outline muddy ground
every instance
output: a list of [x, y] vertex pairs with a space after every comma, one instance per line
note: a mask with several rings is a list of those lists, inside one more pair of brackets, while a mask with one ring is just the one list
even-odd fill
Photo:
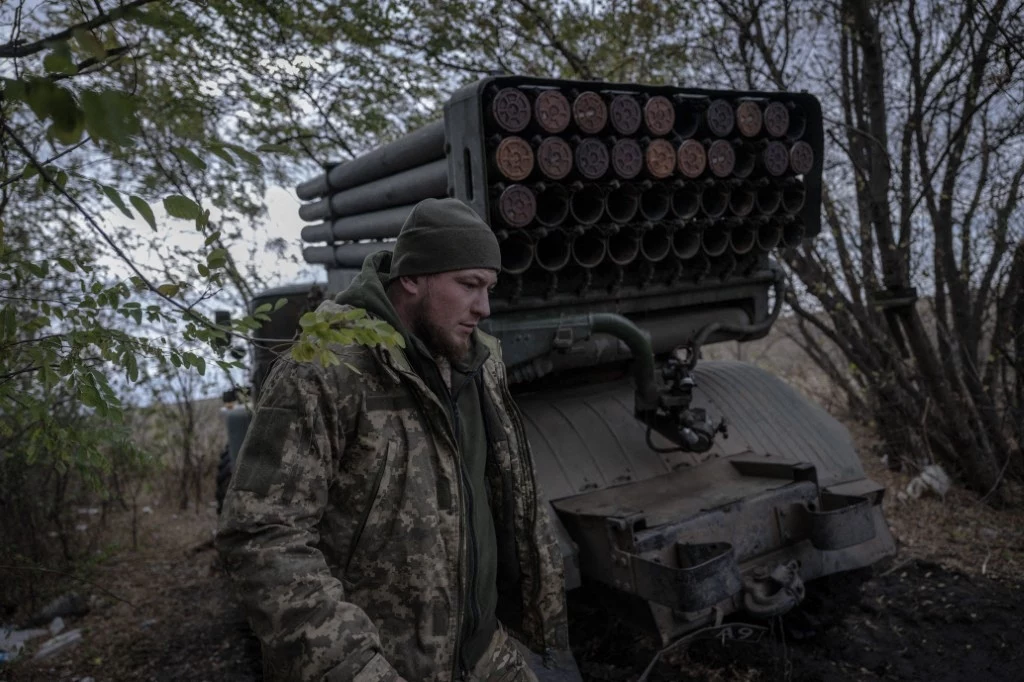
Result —
[[[899, 500], [910, 476], [890, 472], [866, 459], [871, 476], [887, 485], [886, 514], [900, 547], [897, 556], [862, 574], [811, 585], [804, 609], [763, 625], [770, 630], [758, 643], [721, 644], [718, 640], [698, 640], [684, 653], [659, 663], [651, 672], [651, 682], [674, 680], [1024, 680], [1024, 506], [998, 512], [978, 503], [977, 497], [955, 489], [944, 499]], [[30, 658], [40, 642], [32, 641], [18, 662], [0, 665], [0, 680], [126, 680], [247, 682], [260, 679], [259, 648], [232, 599], [211, 542], [216, 517], [213, 508], [184, 513], [158, 508], [145, 517], [139, 548], [111, 551], [113, 558], [97, 565], [86, 583], [67, 585], [91, 599], [87, 615], [68, 619], [68, 628], [82, 629], [81, 643], [42, 662]], [[655, 638], [619, 619], [614, 597], [598, 589], [571, 593], [573, 646], [587, 681], [637, 680], [659, 649]]]

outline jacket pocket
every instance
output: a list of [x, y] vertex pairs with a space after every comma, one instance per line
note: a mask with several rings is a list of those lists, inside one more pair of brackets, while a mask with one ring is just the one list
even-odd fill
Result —
[[378, 520], [381, 513], [383, 494], [387, 489], [392, 473], [392, 463], [394, 452], [396, 446], [393, 440], [389, 440], [385, 446], [384, 455], [376, 473], [370, 494], [367, 498], [367, 504], [361, 518], [351, 545], [351, 550], [345, 566], [346, 577], [354, 559], [363, 548], [368, 529], [372, 529], [378, 524]]

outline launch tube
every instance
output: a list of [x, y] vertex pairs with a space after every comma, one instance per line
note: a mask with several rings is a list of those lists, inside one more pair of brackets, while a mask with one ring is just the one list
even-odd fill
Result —
[[632, 220], [637, 212], [639, 204], [639, 197], [637, 189], [632, 184], [625, 184], [617, 185], [613, 184], [606, 196], [606, 211], [610, 219], [617, 223], [626, 223]]
[[714, 218], [724, 214], [728, 206], [730, 193], [728, 187], [720, 183], [711, 183], [705, 187], [701, 195], [701, 210], [706, 216]]
[[729, 200], [729, 209], [732, 214], [739, 217], [744, 217], [748, 215], [753, 211], [756, 199], [756, 195], [753, 189], [748, 185], [744, 183], [732, 188]]
[[572, 192], [570, 199], [570, 213], [577, 222], [586, 225], [592, 224], [600, 220], [605, 208], [605, 195], [599, 186], [594, 184], [586, 184]]
[[553, 230], [538, 242], [534, 254], [534, 259], [541, 268], [549, 272], [557, 272], [568, 264], [572, 255], [570, 241], [563, 230]]
[[756, 207], [758, 212], [764, 215], [774, 215], [780, 206], [782, 201], [782, 193], [780, 189], [772, 184], [765, 184], [757, 189], [756, 198]]
[[757, 248], [763, 251], [769, 251], [777, 246], [781, 240], [783, 231], [781, 225], [773, 220], [763, 222], [757, 232]]
[[796, 246], [802, 241], [805, 231], [802, 221], [794, 218], [790, 220], [783, 226], [780, 244], [783, 248], [788, 248]]
[[604, 259], [607, 251], [607, 240], [592, 233], [585, 233], [575, 238], [571, 245], [571, 255], [574, 263], [583, 268], [588, 269], [595, 267]]
[[627, 265], [633, 261], [638, 256], [640, 247], [640, 240], [637, 238], [632, 230], [622, 230], [608, 238], [608, 257], [611, 262], [621, 266]]
[[646, 261], [653, 263], [659, 262], [668, 256], [671, 251], [671, 240], [668, 231], [664, 225], [655, 225], [650, 229], [645, 231], [640, 241], [640, 250], [643, 257]]
[[423, 199], [445, 197], [447, 192], [447, 160], [441, 159], [436, 161], [333, 194], [316, 202], [301, 206], [299, 210], [300, 217], [305, 221], [323, 220], [333, 216], [349, 216], [417, 202]]
[[384, 145], [359, 157], [342, 163], [321, 175], [297, 186], [296, 191], [300, 199], [309, 200], [366, 183], [444, 158], [445, 137], [443, 121], [436, 121], [408, 134], [389, 144]]
[[741, 222], [731, 228], [729, 234], [729, 242], [733, 252], [736, 254], [741, 255], [748, 253], [753, 250], [756, 244], [758, 232], [757, 228], [747, 222]]
[[505, 237], [500, 243], [502, 271], [513, 275], [525, 272], [533, 262], [535, 249], [533, 242], [527, 235], [521, 232], [513, 232]]
[[729, 231], [720, 226], [715, 227], [704, 230], [701, 236], [701, 247], [703, 252], [710, 257], [714, 257], [719, 256], [726, 252], [729, 246]]
[[639, 210], [644, 219], [652, 222], [662, 220], [668, 213], [671, 203], [671, 196], [668, 189], [664, 184], [656, 183], [643, 190], [640, 196], [639, 206]]
[[533, 187], [536, 193], [536, 220], [542, 226], [553, 227], [562, 224], [569, 214], [570, 206], [569, 192], [561, 185], [540, 182]]
[[338, 267], [347, 268], [361, 268], [366, 257], [383, 250], [392, 251], [394, 247], [394, 241], [388, 242], [379, 242], [353, 243], [338, 245], [334, 247], [334, 260]]
[[671, 234], [671, 249], [674, 256], [679, 259], [686, 260], [694, 257], [699, 253], [701, 245], [701, 231], [690, 226], [678, 228]]
[[806, 196], [806, 191], [803, 183], [796, 179], [790, 179], [784, 186], [782, 192], [782, 207], [785, 212], [789, 214], [796, 214], [804, 207]]
[[[336, 219], [314, 226], [303, 227], [302, 239], [307, 242], [326, 241], [339, 241], [396, 238], [415, 204], [410, 204], [382, 210]], [[323, 236], [323, 227], [327, 227], [327, 235]]]
[[682, 219], [689, 219], [696, 215], [700, 209], [701, 193], [702, 187], [695, 183], [682, 183], [676, 187], [672, 194], [671, 199], [670, 210], [675, 217]]

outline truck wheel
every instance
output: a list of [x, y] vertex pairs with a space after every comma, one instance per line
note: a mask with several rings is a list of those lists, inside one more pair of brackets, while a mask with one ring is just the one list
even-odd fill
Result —
[[232, 473], [231, 459], [229, 451], [226, 446], [220, 454], [218, 465], [216, 481], [216, 491], [217, 513], [220, 514], [231, 477]]

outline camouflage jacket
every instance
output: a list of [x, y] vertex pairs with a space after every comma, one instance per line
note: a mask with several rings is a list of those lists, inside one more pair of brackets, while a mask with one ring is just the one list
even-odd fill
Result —
[[[341, 364], [334, 367], [279, 361], [266, 381], [226, 501], [216, 542], [262, 646], [267, 680], [328, 680], [446, 682], [456, 680], [457, 649], [465, 594], [466, 519], [455, 435], [440, 400], [413, 371], [403, 350], [355, 346], [340, 348]], [[510, 394], [497, 340], [476, 331], [492, 353], [483, 368], [485, 416], [491, 441], [488, 478], [495, 524], [512, 532], [520, 579], [519, 603], [513, 605], [522, 622], [507, 623], [533, 651], [544, 653], [568, 650], [562, 563], [537, 487], [521, 416]]]

